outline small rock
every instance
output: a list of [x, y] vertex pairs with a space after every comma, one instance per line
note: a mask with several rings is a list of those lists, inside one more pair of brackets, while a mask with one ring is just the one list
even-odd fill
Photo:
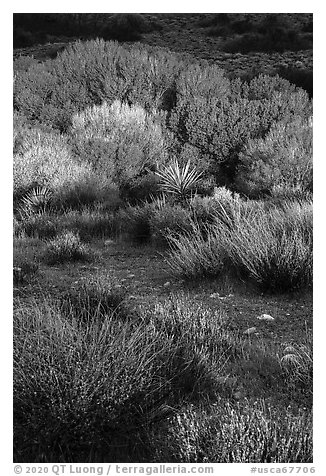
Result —
[[252, 327], [248, 329], [243, 332], [243, 334], [248, 335], [249, 335], [257, 331], [257, 328], [256, 327]]
[[263, 314], [257, 317], [258, 320], [272, 321], [276, 320], [273, 317], [267, 314]]
[[165, 282], [163, 286], [166, 287], [170, 286], [172, 284], [168, 281], [166, 282]]
[[114, 244], [114, 241], [111, 239], [106, 240], [104, 241], [104, 245], [107, 246]]

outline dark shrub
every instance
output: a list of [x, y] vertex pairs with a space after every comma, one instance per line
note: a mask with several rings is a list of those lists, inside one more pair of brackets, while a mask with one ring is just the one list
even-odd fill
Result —
[[151, 237], [150, 218], [152, 213], [152, 209], [149, 203], [146, 203], [142, 206], [138, 205], [133, 207], [128, 207], [125, 209], [120, 209], [117, 213], [117, 220], [120, 224], [120, 232], [127, 235], [131, 240], [137, 244], [142, 244], [150, 242]]
[[141, 33], [145, 32], [148, 29], [146, 21], [142, 15], [135, 13], [124, 13], [120, 14], [114, 14], [108, 19], [106, 24], [101, 31], [100, 35], [106, 40], [131, 41], [138, 41], [141, 37]]
[[220, 13], [218, 14], [204, 14], [202, 18], [198, 21], [198, 26], [203, 27], [216, 27], [217, 25], [226, 26], [224, 25], [229, 25], [230, 21], [230, 19], [229, 14], [225, 13]]
[[309, 21], [303, 25], [302, 30], [303, 32], [308, 33], [313, 33], [313, 20]]
[[310, 98], [314, 97], [313, 96], [313, 69], [304, 69], [288, 66], [290, 67], [280, 67], [278, 71], [278, 75], [292, 83], [308, 92]]
[[20, 27], [18, 27], [13, 29], [13, 47], [16, 48], [21, 48], [28, 47], [34, 44], [36, 40], [36, 39], [32, 32], [31, 31], [27, 31]]
[[243, 20], [237, 20], [232, 22], [230, 26], [230, 29], [236, 33], [239, 34], [247, 33], [252, 31], [254, 27], [251, 21], [247, 18]]

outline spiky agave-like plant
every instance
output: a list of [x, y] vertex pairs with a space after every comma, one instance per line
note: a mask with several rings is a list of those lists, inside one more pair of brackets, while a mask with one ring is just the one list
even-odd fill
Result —
[[170, 165], [164, 166], [160, 169], [154, 173], [159, 177], [160, 181], [160, 185], [163, 192], [170, 193], [175, 195], [181, 200], [185, 200], [188, 196], [190, 192], [197, 183], [202, 176], [202, 172], [195, 169], [197, 168], [190, 169], [190, 160], [181, 168], [178, 162], [175, 158]]
[[21, 211], [25, 214], [42, 213], [46, 210], [52, 199], [53, 193], [48, 187], [44, 186], [36, 186], [22, 198], [21, 202], [22, 208], [21, 206]]

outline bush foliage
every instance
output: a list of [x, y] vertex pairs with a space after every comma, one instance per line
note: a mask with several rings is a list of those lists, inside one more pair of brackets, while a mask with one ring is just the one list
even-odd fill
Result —
[[[68, 47], [55, 59], [40, 63], [23, 66], [16, 70], [14, 88], [14, 104], [16, 115], [31, 124], [41, 124], [66, 133], [69, 146], [79, 161], [102, 167], [101, 174], [108, 180], [114, 179], [121, 187], [121, 193], [126, 198], [134, 200], [131, 183], [147, 182], [147, 167], [155, 169], [155, 164], [164, 165], [168, 156], [174, 155], [183, 165], [191, 157], [194, 164], [218, 185], [234, 186], [240, 154], [254, 141], [263, 141], [273, 128], [275, 136], [278, 123], [291, 123], [301, 119], [304, 123], [312, 114], [312, 105], [307, 93], [278, 76], [273, 77], [262, 75], [249, 81], [229, 80], [221, 69], [204, 61], [197, 62], [162, 49], [146, 47], [142, 45], [123, 46], [116, 43], [99, 39], [94, 41], [78, 42]], [[294, 136], [289, 127], [281, 134], [286, 144]], [[142, 190], [135, 186], [135, 197], [147, 197]], [[19, 135], [15, 141], [17, 149], [21, 139]], [[149, 193], [155, 192], [155, 187]]]

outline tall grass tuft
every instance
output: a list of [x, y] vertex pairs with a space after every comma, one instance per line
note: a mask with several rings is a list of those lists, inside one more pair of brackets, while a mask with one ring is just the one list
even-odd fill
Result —
[[307, 331], [305, 340], [302, 344], [295, 343], [285, 346], [280, 361], [282, 367], [285, 373], [286, 378], [292, 388], [297, 389], [299, 386], [312, 395], [313, 373], [313, 337], [311, 331]]
[[286, 201], [282, 207], [272, 206], [267, 210], [261, 202], [236, 202], [228, 211], [221, 203], [216, 208], [215, 223], [207, 226], [204, 234], [194, 220], [194, 231], [187, 235], [170, 236], [172, 247], [170, 261], [174, 270], [188, 277], [192, 277], [208, 275], [216, 276], [228, 269], [233, 269], [241, 278], [250, 279], [264, 290], [284, 292], [311, 286], [312, 282], [312, 202]]
[[[198, 307], [194, 308], [177, 303], [152, 310], [144, 310], [144, 318], [136, 320], [121, 318], [117, 312], [94, 304], [91, 298], [80, 302], [81, 310], [93, 317], [86, 322], [78, 319], [69, 309], [46, 300], [42, 303], [18, 302], [14, 317], [14, 445], [15, 461], [53, 462], [57, 461], [84, 462], [150, 460], [149, 429], [153, 424], [165, 420], [182, 401], [200, 398], [204, 395], [214, 395], [215, 377], [221, 372], [231, 346], [227, 334], [221, 330], [217, 316], [210, 316]], [[75, 302], [75, 311], [80, 306]]]

